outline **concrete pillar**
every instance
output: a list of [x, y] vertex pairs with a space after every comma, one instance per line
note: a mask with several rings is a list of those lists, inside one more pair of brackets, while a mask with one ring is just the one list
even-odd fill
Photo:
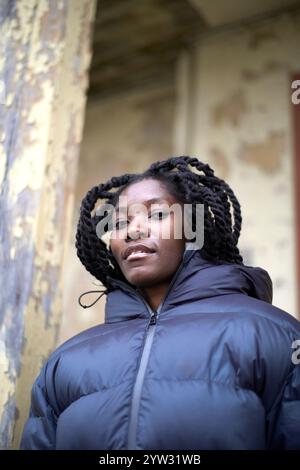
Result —
[[28, 414], [31, 386], [44, 361], [55, 347], [62, 313], [61, 302], [62, 285], [61, 285], [65, 251], [70, 234], [74, 187], [84, 116], [90, 59], [91, 34], [96, 0], [2, 0], [0, 8], [1, 33], [0, 38], [0, 181], [1, 188], [0, 213], [0, 377], [0, 448], [18, 447], [22, 429]]

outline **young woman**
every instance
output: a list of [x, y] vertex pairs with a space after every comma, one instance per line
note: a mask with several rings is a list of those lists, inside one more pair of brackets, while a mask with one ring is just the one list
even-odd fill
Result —
[[[21, 445], [23, 449], [300, 449], [300, 354], [296, 347], [300, 342], [300, 323], [290, 315], [272, 305], [272, 284], [268, 273], [261, 268], [245, 266], [237, 246], [242, 221], [239, 203], [229, 185], [214, 175], [214, 171], [196, 158], [178, 157], [155, 163], [143, 174], [126, 174], [92, 188], [82, 201], [76, 239], [77, 253], [85, 268], [103, 284], [106, 296], [105, 323], [85, 331], [67, 341], [50, 356], [33, 385], [30, 416], [25, 426]], [[96, 231], [106, 215], [94, 211], [100, 198], [114, 208], [114, 227], [106, 241]], [[204, 205], [204, 242], [201, 248], [185, 236], [185, 227], [196, 229], [196, 206]], [[178, 213], [167, 210], [174, 204], [191, 207], [190, 217], [179, 218]], [[182, 229], [182, 237], [175, 237], [179, 225]], [[169, 237], [162, 237], [166, 228], [170, 230]], [[126, 199], [128, 212], [120, 201]], [[138, 204], [145, 208], [144, 212], [136, 209]]]

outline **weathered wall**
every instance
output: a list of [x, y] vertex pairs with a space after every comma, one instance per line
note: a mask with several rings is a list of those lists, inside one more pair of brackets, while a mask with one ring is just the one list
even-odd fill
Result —
[[192, 154], [210, 163], [218, 175], [229, 181], [241, 202], [244, 218], [240, 246], [247, 264], [263, 266], [269, 271], [274, 283], [274, 304], [296, 316], [296, 288], [294, 256], [294, 219], [292, 165], [292, 126], [290, 120], [290, 72], [300, 68], [299, 39], [299, 16], [283, 15], [268, 20], [224, 30], [202, 38], [192, 52], [180, 58], [176, 80], [167, 88], [146, 89], [123, 96], [88, 103], [76, 190], [76, 209], [74, 213], [72, 239], [69, 249], [64, 294], [64, 317], [59, 343], [78, 332], [103, 321], [105, 299], [104, 295], [95, 306], [84, 310], [78, 305], [78, 296], [84, 291], [96, 289], [97, 282], [85, 270], [75, 253], [74, 240], [80, 200], [90, 187], [121, 173], [140, 171], [151, 162], [176, 154]]
[[[174, 84], [170, 83], [167, 88], [158, 85], [154, 88], [147, 88], [141, 91], [88, 103], [87, 107], [83, 141], [81, 149], [76, 189], [72, 236], [68, 253], [67, 268], [65, 275], [64, 306], [64, 316], [59, 343], [78, 332], [93, 325], [103, 322], [105, 295], [93, 307], [86, 309], [81, 308], [78, 303], [78, 297], [82, 292], [98, 288], [92, 282], [99, 284], [83, 267], [76, 255], [74, 238], [81, 199], [91, 187], [123, 173], [143, 171], [153, 161], [163, 159], [171, 155], [174, 108]], [[95, 297], [86, 296], [83, 301], [90, 304]]]
[[69, 238], [75, 179], [79, 146], [82, 131], [87, 83], [87, 71], [90, 61], [90, 33], [95, 7], [95, 0], [24, 0], [1, 2], [1, 46], [0, 69], [6, 92], [2, 94], [0, 142], [1, 222], [0, 240], [1, 258], [0, 280], [1, 290], [0, 369], [0, 446], [6, 448], [10, 446], [17, 447], [24, 422], [27, 417], [31, 386], [44, 360], [55, 346], [61, 317], [61, 283], [65, 249]]
[[217, 173], [231, 184], [241, 202], [244, 218], [240, 246], [249, 264], [262, 266], [269, 271], [274, 283], [274, 304], [296, 316], [298, 315], [296, 301], [295, 246], [295, 225], [293, 163], [293, 125], [291, 121], [291, 74], [300, 70], [300, 11], [286, 14], [263, 21], [220, 31], [204, 37], [190, 54], [182, 57], [178, 69], [178, 107], [176, 123], [175, 153], [189, 153], [207, 161], [214, 167]]

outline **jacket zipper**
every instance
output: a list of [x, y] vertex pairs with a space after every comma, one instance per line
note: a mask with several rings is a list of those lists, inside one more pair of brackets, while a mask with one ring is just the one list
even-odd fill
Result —
[[136, 439], [138, 419], [138, 414], [144, 378], [149, 358], [154, 336], [157, 323], [157, 319], [162, 309], [164, 303], [170, 291], [170, 290], [184, 265], [183, 261], [181, 265], [178, 269], [171, 283], [163, 300], [160, 304], [157, 311], [153, 311], [147, 302], [137, 292], [130, 288], [136, 295], [138, 295], [146, 306], [150, 314], [150, 320], [147, 326], [141, 354], [133, 390], [131, 408], [129, 420], [128, 442], [127, 449], [132, 450], [136, 449]]
[[153, 311], [147, 306], [151, 316], [150, 320], [147, 326], [146, 335], [144, 342], [140, 361], [133, 390], [131, 410], [129, 422], [128, 441], [128, 449], [132, 450], [136, 448], [136, 435], [138, 416], [139, 407], [143, 383], [147, 365], [155, 332], [157, 319], [160, 310], [160, 306], [157, 312]]

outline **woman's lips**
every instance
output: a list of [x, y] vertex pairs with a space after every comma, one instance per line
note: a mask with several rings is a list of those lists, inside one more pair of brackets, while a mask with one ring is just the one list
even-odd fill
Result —
[[123, 258], [126, 259], [128, 258], [129, 254], [134, 253], [151, 253], [155, 252], [155, 248], [148, 245], [140, 243], [136, 243], [134, 244], [130, 244], [122, 253]]
[[129, 254], [125, 261], [133, 261], [142, 259], [153, 255], [155, 253], [151, 253], [141, 252], [137, 253], [133, 252], [134, 253]]

